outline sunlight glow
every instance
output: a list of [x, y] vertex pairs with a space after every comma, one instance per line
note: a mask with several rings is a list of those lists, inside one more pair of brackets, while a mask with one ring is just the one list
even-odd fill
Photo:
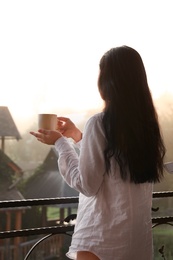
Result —
[[142, 56], [147, 72], [149, 84], [154, 98], [157, 98], [165, 92], [173, 93], [172, 65], [173, 51], [172, 47], [173, 41], [171, 34], [173, 21], [171, 0], [165, 1], [158, 0], [148, 1], [139, 1], [135, 0], [129, 1], [93, 0], [83, 1], [77, 0], [51, 1], [39, 0], [29, 1], [18, 0], [14, 1], [0, 1], [0, 33], [1, 37], [0, 46], [0, 69], [1, 73], [0, 82], [1, 93], [0, 98], [0, 106], [4, 105], [9, 107], [15, 120], [19, 121], [28, 122], [38, 113], [43, 112], [68, 111], [80, 112], [90, 109], [100, 108], [102, 102], [97, 89], [98, 64], [101, 57], [109, 48], [121, 45], [128, 45], [136, 49]]

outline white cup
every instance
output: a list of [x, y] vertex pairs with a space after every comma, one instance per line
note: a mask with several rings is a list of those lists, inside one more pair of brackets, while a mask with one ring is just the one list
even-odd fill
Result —
[[38, 114], [38, 126], [40, 130], [40, 128], [44, 129], [51, 130], [56, 130], [57, 126], [57, 115], [55, 114]]

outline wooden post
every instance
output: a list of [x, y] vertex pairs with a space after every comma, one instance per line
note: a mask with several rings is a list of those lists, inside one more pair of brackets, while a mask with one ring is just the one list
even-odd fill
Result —
[[[11, 211], [8, 211], [7, 209], [6, 214], [6, 231], [10, 231], [11, 229]], [[10, 259], [11, 252], [10, 251], [10, 243], [11, 239], [9, 238], [6, 239], [6, 244], [5, 249], [6, 247], [5, 254], [5, 259]]]
[[[23, 211], [19, 210], [16, 212], [15, 225], [15, 230], [19, 230], [21, 229], [22, 217], [22, 212]], [[14, 247], [15, 245], [14, 254], [14, 260], [18, 260], [19, 258], [19, 251], [18, 251], [21, 238], [19, 237], [15, 237], [14, 240]]]
[[62, 224], [64, 220], [64, 208], [60, 208], [60, 223]]
[[5, 137], [3, 135], [1, 138], [1, 148], [4, 153], [5, 150]]
[[10, 211], [6, 211], [7, 218], [6, 219], [6, 231], [10, 231], [11, 229], [11, 212]]
[[42, 223], [43, 227], [47, 226], [47, 207], [46, 206], [42, 206]]

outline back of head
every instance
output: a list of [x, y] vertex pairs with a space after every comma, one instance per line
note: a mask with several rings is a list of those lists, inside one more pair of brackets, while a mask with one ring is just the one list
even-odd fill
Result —
[[136, 183], [149, 182], [154, 182], [159, 181], [163, 173], [163, 159], [165, 152], [163, 141], [161, 136], [156, 112], [153, 103], [150, 91], [148, 86], [146, 74], [142, 59], [137, 51], [130, 47], [126, 46], [120, 46], [122, 47], [113, 48], [104, 54], [100, 62], [100, 74], [98, 80], [98, 85], [101, 95], [105, 102], [105, 107], [104, 111], [103, 124], [107, 141], [107, 146], [104, 152], [107, 171], [110, 169], [110, 158], [115, 157], [121, 169], [121, 175], [123, 179], [127, 179], [129, 168], [131, 181]]

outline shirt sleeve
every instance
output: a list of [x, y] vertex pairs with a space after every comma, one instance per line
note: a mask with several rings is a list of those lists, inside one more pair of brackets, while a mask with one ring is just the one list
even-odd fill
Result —
[[104, 157], [103, 153], [105, 145], [105, 139], [101, 123], [101, 119], [97, 117], [92, 117], [87, 123], [85, 127], [82, 140], [80, 144], [80, 154], [78, 155], [75, 150], [66, 138], [62, 137], [55, 143], [55, 147], [59, 154], [58, 164], [60, 172], [63, 177], [68, 184], [70, 186], [86, 196], [94, 196], [98, 191], [103, 181], [104, 176], [105, 172], [105, 166]]

